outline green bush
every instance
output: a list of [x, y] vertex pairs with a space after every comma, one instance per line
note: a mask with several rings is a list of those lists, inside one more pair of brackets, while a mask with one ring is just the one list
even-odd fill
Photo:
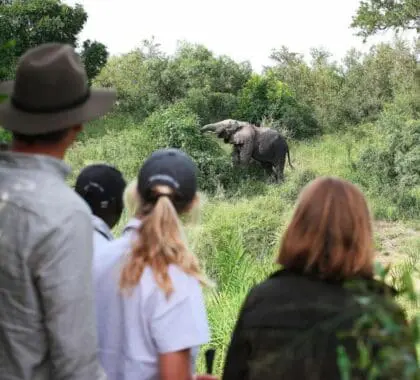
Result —
[[375, 180], [377, 185], [381, 187], [386, 185], [397, 186], [408, 189], [420, 185], [420, 120], [406, 120], [398, 115], [393, 117], [381, 120], [378, 126], [381, 129], [377, 132], [382, 134], [382, 141], [375, 146], [370, 146], [365, 149], [360, 158], [360, 168], [369, 172]]
[[199, 120], [197, 115], [191, 111], [189, 107], [183, 102], [179, 102], [165, 109], [159, 109], [146, 118], [140, 127], [148, 137], [146, 137], [150, 142], [149, 151], [162, 148], [176, 148], [181, 149], [190, 155], [197, 164], [199, 172], [199, 185], [201, 189], [213, 194], [218, 190], [223, 190], [232, 193], [245, 181], [252, 177], [261, 179], [264, 174], [259, 167], [255, 168], [256, 165], [246, 168], [233, 168], [230, 155], [223, 150], [216, 139], [209, 135], [201, 134], [199, 127]]
[[208, 135], [201, 134], [199, 127], [199, 123], [198, 116], [191, 111], [189, 107], [182, 103], [177, 103], [165, 109], [160, 109], [154, 112], [148, 117], [144, 121], [140, 128], [147, 134], [150, 144], [150, 150], [165, 148], [175, 148], [183, 150], [193, 158], [197, 164], [199, 171], [199, 180], [200, 188], [207, 190], [214, 190], [216, 183], [210, 182], [213, 174], [217, 174], [217, 169], [224, 163], [223, 158], [225, 154], [217, 142]]
[[150, 136], [150, 140], [156, 148], [170, 147], [182, 149], [191, 155], [195, 155], [199, 152], [205, 152], [211, 155], [221, 154], [222, 151], [217, 143], [206, 135], [200, 133], [197, 115], [192, 112], [188, 107], [181, 103], [177, 103], [167, 108], [159, 109], [154, 112], [143, 121], [141, 128]]
[[270, 114], [272, 115], [280, 121], [280, 125], [286, 127], [291, 134], [291, 137], [298, 139], [309, 138], [313, 137], [321, 132], [320, 126], [316, 120], [310, 107], [304, 104], [298, 103], [296, 99], [292, 97], [284, 97], [281, 102], [273, 102], [270, 107]]
[[284, 195], [286, 199], [292, 202], [296, 202], [299, 195], [303, 188], [313, 180], [317, 177], [317, 173], [310, 169], [306, 169], [296, 174], [295, 177], [290, 179], [285, 185], [283, 189]]
[[194, 88], [189, 90], [184, 102], [192, 111], [198, 115], [200, 124], [203, 125], [230, 118], [236, 109], [238, 101], [236, 96], [229, 93], [211, 92], [211, 90], [207, 88], [199, 89]]
[[373, 124], [373, 128], [369, 128], [367, 135], [368, 142], [360, 152], [358, 159], [355, 163], [356, 169], [351, 177], [366, 189], [373, 192], [380, 192], [393, 202], [400, 212], [400, 216], [411, 217], [420, 212], [420, 198], [418, 194], [420, 187], [420, 122], [417, 103], [413, 101], [416, 97], [416, 91], [396, 98], [395, 102], [387, 105], [377, 121]]
[[158, 107], [164, 105], [163, 101], [156, 90], [157, 81], [160, 76], [162, 69], [159, 58], [151, 59], [148, 60], [143, 52], [136, 50], [120, 56], [114, 57], [110, 57], [107, 63], [93, 82], [93, 86], [106, 87], [112, 87], [117, 90], [118, 98], [118, 102], [116, 106], [116, 110], [124, 112], [128, 112], [136, 114], [140, 120], [145, 118]]
[[[338, 348], [338, 362], [341, 372], [341, 379], [345, 380], [366, 378], [374, 380], [385, 379], [418, 380], [420, 376], [420, 371], [415, 344], [420, 342], [419, 315], [407, 319], [407, 313], [401, 310], [399, 305], [394, 303], [394, 297], [387, 292], [385, 297], [374, 295], [364, 285], [356, 281], [351, 284], [359, 292], [356, 299], [362, 308], [363, 312], [351, 330], [338, 333], [342, 338], [351, 337], [356, 339], [358, 357], [351, 362], [343, 346]], [[403, 270], [402, 274], [399, 279], [400, 285], [398, 298], [407, 300], [411, 303], [419, 301], [414, 286], [413, 280], [409, 272]], [[377, 273], [380, 281], [386, 283], [389, 271], [378, 264], [378, 269]]]
[[200, 117], [200, 123], [210, 119], [222, 118], [232, 112], [236, 107], [236, 95], [246, 82], [251, 74], [251, 68], [248, 62], [238, 63], [226, 56], [216, 57], [212, 52], [202, 45], [180, 42], [176, 52], [170, 56], [162, 52], [157, 44], [152, 41], [144, 41], [140, 48], [118, 57], [111, 57], [106, 65], [95, 79], [94, 84], [100, 86], [116, 88], [118, 93], [118, 110], [136, 114], [141, 121], [156, 110], [170, 105], [183, 99]]
[[117, 115], [108, 117], [89, 123], [75, 145], [71, 147], [66, 156], [66, 160], [72, 163], [73, 171], [69, 179], [70, 184], [74, 181], [80, 169], [89, 164], [97, 162], [104, 162], [116, 166], [125, 174], [126, 178], [131, 179], [136, 177], [139, 168], [143, 161], [154, 149], [153, 142], [135, 119], [125, 115]]
[[264, 119], [268, 118], [273, 120], [275, 125], [279, 125], [286, 128], [291, 134], [295, 138], [299, 139], [313, 136], [320, 132], [320, 127], [313, 116], [310, 108], [299, 103], [294, 99], [286, 85], [280, 81], [275, 79], [274, 75], [270, 71], [264, 75], [254, 74], [240, 92], [238, 102], [238, 108], [234, 114], [234, 118], [248, 121], [255, 124], [260, 124]]
[[2, 128], [0, 128], [0, 141], [4, 141], [9, 142], [11, 141], [11, 133], [8, 131]]

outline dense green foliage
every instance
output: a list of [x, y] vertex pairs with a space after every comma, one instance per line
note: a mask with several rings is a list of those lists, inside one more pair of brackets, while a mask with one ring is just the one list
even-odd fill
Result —
[[353, 18], [351, 26], [358, 29], [358, 35], [362, 36], [365, 38], [374, 34], [379, 31], [391, 29], [400, 30], [415, 30], [420, 34], [420, 4], [418, 0], [402, 0], [398, 1], [382, 0], [370, 0], [366, 1], [361, 1], [357, 14]]
[[258, 125], [265, 119], [274, 120], [274, 124], [287, 130], [291, 136], [297, 138], [312, 137], [320, 131], [319, 125], [313, 116], [311, 109], [303, 104], [299, 104], [292, 95], [286, 84], [276, 79], [272, 71], [268, 71], [266, 75], [258, 75], [254, 74], [239, 93], [238, 106], [233, 115], [234, 119], [245, 120]]
[[364, 55], [352, 49], [345, 56], [341, 65], [329, 61], [330, 53], [316, 49], [312, 49], [312, 60], [310, 65], [306, 64], [301, 55], [289, 51], [286, 47], [273, 51], [271, 57], [274, 61], [274, 65], [266, 69], [272, 71], [277, 78], [288, 85], [297, 101], [311, 107], [324, 131], [334, 131], [341, 130], [349, 126], [376, 120], [387, 102], [391, 102], [397, 95], [413, 88], [417, 62], [418, 47], [409, 45], [404, 41], [397, 39], [393, 44], [380, 44], [372, 47], [368, 54]]
[[[200, 188], [206, 192], [201, 225], [188, 229], [194, 250], [200, 255], [207, 271], [218, 283], [217, 292], [209, 292], [206, 296], [212, 330], [212, 345], [218, 347], [217, 372], [220, 373], [229, 336], [243, 298], [251, 286], [262, 279], [274, 268], [271, 259], [279, 244], [279, 235], [284, 229], [298, 195], [303, 186], [318, 175], [337, 175], [351, 180], [360, 186], [367, 195], [375, 218], [389, 220], [417, 220], [420, 210], [419, 171], [419, 118], [418, 47], [397, 39], [393, 43], [376, 45], [365, 55], [351, 49], [341, 64], [331, 61], [328, 51], [313, 49], [311, 63], [284, 47], [272, 52], [273, 64], [261, 74], [252, 73], [246, 64], [215, 56], [203, 46], [182, 43], [172, 57], [163, 54], [156, 43], [150, 41], [136, 51], [111, 59], [95, 80], [95, 85], [114, 86], [119, 89], [119, 114], [130, 115], [133, 121], [124, 133], [134, 136], [142, 135], [142, 142], [138, 146], [142, 156], [130, 163], [130, 176], [133, 176], [145, 153], [160, 147], [171, 146], [182, 148], [193, 156], [200, 168]], [[399, 314], [394, 315], [392, 307], [385, 309], [371, 307], [352, 333], [362, 334], [366, 338], [360, 345], [361, 358], [357, 363], [345, 363], [345, 353], [339, 351], [338, 358], [343, 371], [343, 379], [356, 367], [370, 366], [372, 380], [377, 374], [392, 373], [399, 378], [414, 379], [418, 374], [414, 356], [405, 350], [394, 351], [395, 343], [418, 341], [418, 303], [415, 292], [411, 292], [410, 302], [400, 299], [410, 318], [410, 324], [402, 326]], [[198, 133], [199, 125], [229, 117], [270, 125], [288, 135], [291, 146], [291, 155], [297, 170], [286, 173], [286, 181], [281, 187], [267, 184], [266, 175], [256, 165], [246, 170], [232, 167], [230, 163], [229, 147], [212, 138]], [[394, 278], [400, 279], [405, 267], [418, 279], [419, 247], [407, 242], [402, 250], [413, 251], [409, 261], [395, 262], [393, 269]], [[389, 343], [374, 362], [369, 353], [372, 346], [379, 341]], [[71, 157], [87, 155], [76, 151]], [[119, 165], [118, 154], [112, 162]], [[110, 134], [109, 149], [114, 144]]]
[[[0, 47], [13, 41], [6, 49], [0, 49], [0, 80], [13, 78], [16, 61], [28, 48], [47, 42], [58, 42], [67, 43], [76, 47], [78, 43], [78, 36], [87, 20], [88, 15], [79, 3], [72, 7], [59, 0], [9, 0], [0, 2]], [[108, 53], [104, 45], [96, 41], [92, 42], [88, 40], [82, 44], [82, 55], [90, 80], [96, 75], [106, 62]]]
[[91, 83], [93, 79], [97, 76], [104, 65], [106, 64], [109, 54], [104, 44], [96, 41], [87, 40], [83, 42], [83, 48], [81, 52], [81, 57], [84, 63], [89, 81]]
[[[393, 298], [389, 291], [385, 291], [386, 297], [375, 295], [367, 288], [366, 284], [355, 281], [350, 281], [346, 285], [356, 291], [357, 295], [356, 299], [363, 311], [362, 315], [350, 331], [339, 332], [340, 339], [352, 338], [357, 341], [358, 355], [357, 360], [350, 361], [344, 346], [340, 345], [337, 350], [339, 366], [342, 380], [363, 379], [377, 380], [382, 379], [418, 379], [420, 372], [413, 342], [420, 340], [418, 324], [406, 322], [406, 317], [397, 305], [393, 302]], [[401, 276], [408, 287], [400, 289], [400, 297], [404, 297], [408, 303], [418, 299], [409, 273], [402, 271]], [[378, 265], [378, 277], [382, 282], [386, 282], [389, 270]], [[417, 316], [418, 322], [420, 322], [419, 316]]]
[[[216, 368], [219, 375], [225, 352], [239, 307], [250, 288], [274, 269], [272, 258], [278, 249], [279, 239], [289, 219], [300, 191], [306, 184], [319, 175], [333, 175], [349, 179], [361, 187], [367, 196], [375, 220], [398, 222], [395, 235], [402, 229], [410, 236], [391, 248], [393, 263], [391, 274], [400, 289], [406, 272], [419, 280], [420, 248], [418, 241], [420, 202], [420, 88], [419, 43], [411, 45], [399, 39], [391, 43], [375, 45], [366, 55], [351, 49], [342, 62], [331, 62], [328, 50], [312, 49], [310, 62], [306, 62], [301, 55], [283, 46], [271, 52], [272, 64], [260, 74], [254, 73], [249, 62], [237, 62], [226, 56], [217, 56], [203, 45], [181, 42], [173, 55], [164, 54], [153, 39], [143, 41], [140, 48], [118, 57], [108, 57], [105, 46], [95, 41], [85, 41], [82, 45], [82, 55], [93, 86], [115, 87], [118, 92], [118, 102], [114, 113], [90, 124], [67, 157], [74, 169], [71, 182], [80, 168], [92, 162], [104, 161], [119, 167], [128, 179], [134, 178], [141, 163], [154, 150], [165, 147], [180, 147], [193, 157], [199, 168], [199, 185], [202, 192], [201, 224], [189, 226], [188, 232], [193, 249], [200, 257], [207, 271], [218, 284], [217, 290], [205, 293], [212, 330], [212, 345], [217, 346]], [[0, 1], [0, 35], [0, 79], [12, 77], [16, 58], [26, 47], [53, 39], [77, 45], [77, 37], [87, 17], [81, 6], [69, 7], [56, 0], [40, 1]], [[254, 162], [249, 168], [233, 168], [230, 157], [231, 147], [214, 138], [199, 132], [200, 125], [227, 118], [237, 118], [276, 128], [287, 136], [295, 170], [286, 169], [286, 180], [282, 185], [268, 183], [267, 174]], [[408, 300], [400, 300], [410, 318], [409, 329], [402, 328], [392, 310], [371, 307], [369, 315], [357, 326], [373, 343], [386, 338], [391, 348], [374, 367], [380, 372], [395, 371], [399, 379], [412, 379], [407, 371], [413, 370], [413, 357], [392, 348], [401, 340], [409, 341], [409, 333], [416, 333], [418, 326], [413, 318], [419, 314], [420, 302], [411, 288]], [[417, 3], [402, 2], [405, 11], [396, 3], [370, 0], [377, 14], [367, 12], [368, 5], [361, 5], [355, 24], [369, 34], [384, 27], [408, 26]], [[339, 356], [344, 380], [351, 367], [342, 351]], [[360, 362], [352, 365], [364, 366], [369, 360], [369, 341], [362, 351]], [[378, 251], [385, 251], [383, 239], [376, 232]], [[384, 17], [381, 7], [393, 12]], [[407, 16], [405, 22], [400, 16], [402, 11]], [[127, 219], [125, 215], [117, 231]], [[1, 138], [9, 136], [1, 131]]]
[[[162, 53], [155, 41], [144, 41], [140, 49], [118, 57], [112, 57], [94, 81], [94, 85], [117, 87], [119, 99], [118, 112], [127, 113], [146, 126], [153, 120], [154, 132], [158, 137], [150, 147], [158, 147], [170, 145], [184, 148], [198, 160], [207, 180], [203, 180], [204, 190], [211, 191], [221, 187], [227, 193], [236, 194], [235, 181], [240, 181], [229, 163], [229, 156], [213, 149], [209, 138], [196, 133], [196, 128], [205, 123], [232, 117], [260, 124], [268, 123], [294, 139], [309, 138], [324, 133], [351, 132], [352, 138], [344, 144], [350, 155], [348, 164], [357, 169], [350, 176], [367, 191], [387, 192], [393, 200], [399, 215], [412, 216], [419, 211], [418, 192], [414, 186], [418, 186], [416, 161], [419, 157], [416, 139], [419, 109], [418, 46], [412, 46], [397, 38], [393, 44], [379, 44], [364, 55], [351, 49], [341, 64], [329, 61], [329, 52], [313, 49], [311, 63], [306, 63], [301, 56], [283, 47], [272, 52], [273, 64], [261, 74], [252, 73], [247, 63], [237, 63], [225, 57], [217, 57], [202, 45], [181, 43], [172, 57]], [[179, 113], [173, 114], [174, 107], [193, 114], [187, 123]], [[357, 145], [361, 144], [364, 138], [371, 143], [355, 155]], [[254, 180], [264, 175], [251, 170], [247, 172]], [[162, 121], [168, 114], [171, 121]], [[184, 128], [190, 128], [187, 138]]]
[[173, 56], [169, 56], [160, 51], [159, 45], [153, 41], [143, 41], [142, 46], [138, 49], [118, 57], [111, 57], [108, 63], [94, 81], [94, 85], [117, 88], [119, 96], [119, 110], [137, 114], [139, 119], [143, 119], [158, 107], [165, 106], [182, 99], [198, 114], [201, 123], [213, 122], [230, 114], [236, 107], [236, 95], [248, 80], [252, 71], [249, 62], [237, 63], [228, 57], [215, 57], [212, 52], [203, 46], [184, 42], [179, 45], [177, 50]]
[[[286, 170], [287, 180], [283, 185], [268, 184], [263, 181], [241, 175], [230, 168], [226, 169], [227, 174], [232, 176], [229, 183], [223, 187], [221, 179], [202, 173], [199, 186], [203, 190], [214, 183], [219, 184], [215, 191], [202, 193], [200, 218], [197, 223], [188, 225], [187, 231], [191, 247], [196, 252], [208, 273], [217, 283], [216, 291], [206, 291], [206, 301], [211, 327], [212, 341], [202, 349], [210, 346], [217, 347], [215, 370], [220, 375], [227, 346], [240, 307], [250, 287], [265, 278], [275, 267], [273, 261], [278, 249], [281, 235], [290, 219], [294, 204], [302, 188], [318, 175], [334, 175], [349, 179], [355, 171], [349, 163], [345, 146], [346, 142], [358, 141], [352, 130], [344, 134], [326, 135], [314, 139], [294, 143], [292, 152], [296, 170]], [[146, 129], [158, 124], [167, 124], [159, 130], [164, 131], [178, 125], [173, 120], [181, 120], [187, 125], [182, 129], [189, 132], [195, 121], [183, 106], [174, 106], [166, 111], [158, 111], [143, 123], [138, 123], [128, 115], [111, 116], [90, 125], [79, 144], [70, 151], [66, 158], [74, 168], [72, 183], [80, 168], [89, 163], [104, 161], [118, 166], [129, 180], [134, 178], [140, 165], [162, 135], [148, 135]], [[389, 224], [392, 228], [387, 235], [375, 224], [375, 238], [380, 260], [386, 260], [387, 249], [391, 249], [389, 256], [393, 263], [391, 276], [399, 279], [406, 270], [415, 278], [420, 279], [420, 249], [419, 240], [420, 226], [417, 215], [414, 220]], [[376, 219], [402, 219], [406, 210], [395, 205], [388, 195], [372, 189], [366, 192], [373, 215]], [[369, 330], [369, 323], [383, 327], [383, 319], [378, 320], [374, 309], [369, 317], [360, 327], [372, 332], [372, 343], [377, 339], [390, 339], [393, 348], [396, 341], [409, 332], [393, 329], [393, 316], [383, 331], [378, 328]], [[411, 321], [418, 314], [420, 299], [417, 306], [401, 299]], [[369, 141], [361, 139], [354, 149], [355, 157], [369, 145]], [[399, 351], [394, 360], [410, 362], [413, 357], [405, 357]], [[116, 236], [127, 220], [126, 214], [115, 231]], [[199, 371], [205, 370], [202, 353], [199, 358]], [[189, 141], [184, 148], [195, 150], [194, 142]], [[228, 161], [228, 151], [220, 156]], [[383, 335], [389, 330], [390, 337]], [[165, 140], [158, 144], [166, 145]], [[241, 185], [235, 186], [235, 180]]]

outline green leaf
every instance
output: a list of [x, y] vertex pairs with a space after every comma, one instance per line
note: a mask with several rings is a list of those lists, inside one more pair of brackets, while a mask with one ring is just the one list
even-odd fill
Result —
[[348, 356], [344, 347], [344, 346], [340, 345], [337, 347], [337, 351], [338, 357], [337, 362], [339, 369], [341, 377], [341, 380], [350, 380], [351, 378], [351, 362]]

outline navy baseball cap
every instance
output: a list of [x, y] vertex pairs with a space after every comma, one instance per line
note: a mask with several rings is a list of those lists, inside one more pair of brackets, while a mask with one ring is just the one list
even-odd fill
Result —
[[89, 204], [92, 210], [105, 209], [109, 207], [110, 203], [114, 201], [120, 209], [123, 207], [123, 193], [126, 186], [126, 182], [121, 172], [113, 166], [105, 164], [93, 164], [85, 167], [80, 173], [76, 181], [75, 188], [76, 192]]
[[197, 167], [191, 158], [181, 150], [173, 148], [168, 148], [155, 151], [147, 158], [140, 170], [138, 176], [137, 189], [142, 198], [147, 202], [155, 202], [156, 196], [152, 191], [153, 187], [157, 185], [165, 185], [170, 187], [174, 191], [173, 202], [181, 206], [186, 205], [194, 199], [197, 189]]

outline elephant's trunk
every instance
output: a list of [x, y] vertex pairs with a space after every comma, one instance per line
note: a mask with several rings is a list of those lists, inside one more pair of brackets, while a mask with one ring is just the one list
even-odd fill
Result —
[[209, 131], [214, 132], [216, 131], [216, 127], [218, 127], [214, 124], [208, 124], [204, 126], [200, 129], [201, 134], [202, 133], [207, 132]]

